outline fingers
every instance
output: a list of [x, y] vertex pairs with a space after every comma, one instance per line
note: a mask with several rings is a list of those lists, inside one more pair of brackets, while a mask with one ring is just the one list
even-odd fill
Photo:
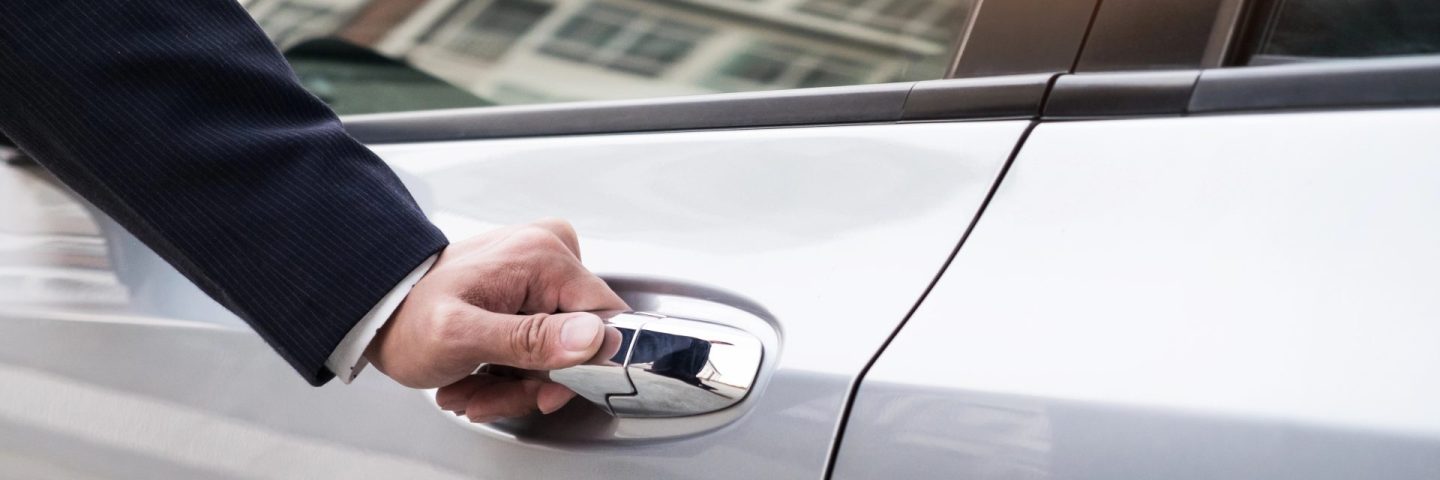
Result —
[[438, 389], [436, 395], [436, 403], [443, 410], [455, 412], [460, 414], [465, 412], [470, 397], [478, 390], [492, 384], [514, 380], [509, 378], [486, 374], [475, 374]]
[[600, 318], [593, 314], [581, 312], [557, 314], [513, 315], [499, 314], [475, 308], [461, 320], [469, 324], [450, 328], [456, 334], [452, 339], [452, 351], [470, 365], [491, 363], [533, 370], [549, 370], [578, 365], [592, 358], [601, 346], [606, 330]]
[[538, 411], [546, 414], [555, 412], [576, 396], [573, 392], [561, 385], [537, 380], [508, 378], [481, 373], [466, 378], [438, 390], [436, 396], [437, 403], [442, 409], [464, 415], [473, 422], [486, 423], [503, 418], [527, 415]]
[[[466, 296], [472, 303], [487, 309], [509, 313], [539, 313], [561, 311], [598, 311], [627, 309], [626, 304], [605, 282], [584, 267], [579, 258], [579, 243], [574, 229], [567, 222], [549, 217], [524, 226], [513, 227], [504, 231], [502, 240], [494, 243], [492, 254], [497, 258], [508, 260], [501, 272], [470, 271], [472, 294]], [[518, 291], [513, 288], [517, 281], [526, 287]], [[497, 281], [504, 277], [512, 277], [511, 281]]]
[[517, 236], [523, 237], [529, 234], [540, 232], [544, 233], [546, 237], [558, 240], [568, 254], [578, 259], [580, 255], [578, 236], [575, 229], [565, 220], [554, 217], [546, 217], [527, 224], [513, 225], [493, 230], [487, 233], [455, 242], [449, 250], [470, 252], [470, 253], [510, 241]]
[[546, 217], [531, 223], [530, 225], [548, 231], [554, 235], [560, 240], [576, 259], [581, 258], [578, 237], [576, 231], [570, 223], [562, 219], [553, 217]]
[[544, 229], [555, 235], [575, 257], [575, 262], [565, 262], [563, 268], [551, 269], [564, 277], [558, 282], [546, 282], [562, 286], [557, 307], [562, 311], [591, 311], [622, 310], [628, 308], [624, 301], [602, 280], [587, 269], [580, 262], [580, 254], [578, 237], [574, 228], [565, 220], [551, 217], [536, 221], [531, 224]]
[[494, 382], [475, 389], [471, 392], [465, 404], [464, 415], [476, 423], [487, 423], [503, 418], [527, 415], [537, 410], [537, 396], [542, 382], [538, 380], [523, 380], [507, 379], [507, 381]]
[[543, 414], [550, 414], [562, 407], [577, 395], [565, 386], [555, 383], [545, 382], [540, 385], [537, 395], [536, 405]]
[[[421, 278], [365, 352], [374, 365], [400, 383], [415, 388], [430, 388], [451, 384], [470, 375], [478, 364], [492, 363], [532, 370], [549, 370], [577, 365], [594, 358], [607, 330], [593, 313], [550, 313], [626, 310], [625, 302], [599, 278], [580, 264], [578, 241], [573, 227], [559, 219], [544, 219], [528, 225], [494, 231], [447, 247], [430, 271]], [[546, 387], [547, 405], [564, 403], [571, 393]], [[452, 394], [464, 397], [465, 391]]]
[[602, 345], [596, 355], [586, 363], [598, 365], [613, 365], [614, 363], [609, 361], [619, 352], [623, 340], [623, 336], [617, 328], [608, 325], [605, 329]]
[[576, 261], [555, 272], [564, 276], [563, 280], [548, 282], [560, 285], [559, 291], [555, 293], [556, 304], [555, 309], [562, 311], [589, 311], [593, 312], [628, 309], [627, 304], [600, 278], [581, 265]]

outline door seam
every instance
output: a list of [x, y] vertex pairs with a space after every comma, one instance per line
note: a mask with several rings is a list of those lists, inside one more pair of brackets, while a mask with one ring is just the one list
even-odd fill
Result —
[[[956, 257], [980, 221], [992, 200], [1032, 132], [1041, 123], [1039, 119], [1032, 119], [1020, 136], [958, 242], [919, 297], [857, 375], [849, 387], [826, 460], [822, 479], [829, 480], [833, 476], [839, 453], [859, 389], [868, 373], [924, 302]], [[1053, 87], [1054, 77], [1049, 86]], [[1047, 98], [1050, 88], [1046, 89]]]

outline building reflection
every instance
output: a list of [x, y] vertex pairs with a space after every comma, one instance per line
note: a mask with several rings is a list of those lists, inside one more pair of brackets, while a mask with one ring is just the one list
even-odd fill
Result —
[[250, 0], [246, 6], [282, 48], [311, 38], [337, 36], [402, 60], [499, 105], [580, 100], [630, 98], [890, 82], [941, 77], [975, 0]]

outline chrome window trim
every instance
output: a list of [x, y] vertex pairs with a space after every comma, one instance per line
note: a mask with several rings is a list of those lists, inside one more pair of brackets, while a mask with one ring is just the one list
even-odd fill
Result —
[[1411, 107], [1440, 105], [1440, 54], [1261, 66], [1209, 69], [1202, 72], [1187, 107], [1187, 113], [1206, 113], [1311, 109]]
[[[892, 83], [608, 101], [595, 101], [352, 115], [341, 117], [349, 132], [363, 142], [375, 144], [546, 136], [916, 121], [1036, 118], [1054, 75], [1071, 71], [1099, 0], [979, 0], [971, 12], [970, 25], [958, 39], [957, 52], [945, 79]], [[1043, 30], [1046, 35], [1028, 35]]]
[[844, 124], [913, 121], [1037, 118], [1042, 101], [1052, 79], [1052, 73], [961, 79], [693, 96], [638, 100], [582, 102], [523, 106], [494, 107], [357, 115], [342, 118], [349, 132], [364, 143], [377, 144], [547, 136]]
[[519, 106], [488, 107], [359, 115], [342, 118], [349, 133], [363, 142], [371, 144], [546, 136], [786, 126], [795, 125], [891, 122], [901, 119], [905, 99], [915, 82], [882, 84], [612, 101], [595, 101]]
[[[1257, 66], [1231, 66], [1246, 57], [1254, 37], [1267, 27], [1258, 23], [1272, 18], [1265, 10], [1277, 4], [1258, 0], [1104, 0], [1073, 73], [1061, 75], [1047, 96], [1043, 119], [1058, 120], [1312, 109], [1362, 108], [1391, 108], [1440, 104], [1440, 54], [1346, 60], [1328, 60], [1307, 63]], [[1142, 43], [1162, 48], [1136, 49], [1126, 46]], [[1172, 7], [1178, 5], [1194, 9], [1183, 14]], [[1162, 31], [1171, 37], [1155, 39], [1155, 31]], [[1183, 31], [1190, 36], [1174, 36]]]

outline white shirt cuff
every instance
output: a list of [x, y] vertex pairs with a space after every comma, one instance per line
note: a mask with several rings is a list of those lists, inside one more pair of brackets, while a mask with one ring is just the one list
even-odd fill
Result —
[[437, 259], [438, 254], [428, 258], [403, 279], [364, 316], [342, 340], [326, 361], [325, 366], [347, 385], [368, 365], [368, 361], [364, 356], [365, 351], [379, 330], [388, 320], [417, 282], [427, 273]]

